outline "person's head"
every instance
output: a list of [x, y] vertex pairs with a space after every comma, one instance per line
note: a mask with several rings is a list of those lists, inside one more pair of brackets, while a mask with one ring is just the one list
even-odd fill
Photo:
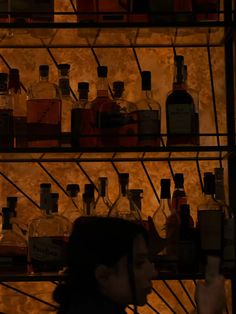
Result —
[[155, 274], [155, 270], [149, 260], [148, 245], [148, 239], [146, 231], [141, 225], [123, 219], [107, 217], [80, 217], [75, 221], [68, 245], [68, 256], [67, 273], [64, 292], [67, 291], [67, 299], [59, 298], [55, 292], [53, 297], [58, 303], [78, 301], [86, 296], [93, 296], [102, 295], [118, 304], [125, 306], [129, 304], [144, 305], [147, 300], [147, 295], [151, 290], [151, 281]]

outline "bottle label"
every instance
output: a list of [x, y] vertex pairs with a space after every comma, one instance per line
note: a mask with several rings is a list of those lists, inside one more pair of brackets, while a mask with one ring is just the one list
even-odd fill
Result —
[[152, 139], [156, 137], [160, 134], [160, 112], [157, 110], [139, 110], [138, 113], [139, 136], [139, 139], [142, 140]]
[[169, 126], [168, 124], [169, 129], [168, 132], [174, 134], [186, 134], [191, 133], [193, 129], [192, 125], [193, 119], [193, 113], [192, 104], [171, 104], [168, 109], [168, 118]]
[[70, 89], [69, 80], [67, 79], [60, 79], [59, 82], [59, 86], [62, 96], [69, 96], [70, 94]]

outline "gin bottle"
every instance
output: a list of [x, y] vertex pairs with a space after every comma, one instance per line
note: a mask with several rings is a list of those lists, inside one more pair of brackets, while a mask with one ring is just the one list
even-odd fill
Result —
[[57, 85], [53, 83], [49, 82], [48, 78], [49, 74], [49, 65], [40, 65], [39, 69], [39, 73], [40, 77], [39, 82], [34, 83], [28, 90], [27, 109], [28, 142], [28, 146], [33, 147], [55, 147], [60, 145], [61, 123], [61, 104], [60, 93]]

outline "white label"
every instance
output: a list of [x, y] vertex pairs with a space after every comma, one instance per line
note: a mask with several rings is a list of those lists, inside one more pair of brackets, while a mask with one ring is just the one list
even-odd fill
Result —
[[39, 261], [48, 262], [56, 261], [60, 261], [62, 260], [63, 252], [63, 248], [64, 246], [61, 239], [60, 241], [56, 236], [55, 238], [51, 237], [35, 237], [29, 239], [29, 252], [32, 259]]
[[187, 134], [192, 132], [192, 122], [193, 113], [192, 104], [171, 104], [168, 108], [169, 131], [169, 133], [172, 133], [177, 134], [175, 133], [183, 134]]

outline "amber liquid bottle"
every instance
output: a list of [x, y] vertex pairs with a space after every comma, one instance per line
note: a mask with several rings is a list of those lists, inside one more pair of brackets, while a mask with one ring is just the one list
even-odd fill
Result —
[[56, 147], [60, 145], [61, 125], [61, 102], [59, 90], [56, 84], [52, 83], [48, 81], [49, 69], [49, 65], [41, 65], [39, 69], [40, 75], [40, 80], [34, 84], [30, 87], [28, 92], [27, 107], [27, 125], [28, 147]]
[[179, 55], [175, 57], [175, 76], [172, 90], [167, 97], [166, 102], [166, 110], [167, 132], [167, 145], [199, 145], [199, 134], [198, 136], [199, 125], [197, 109], [192, 96], [187, 90], [186, 85], [186, 76], [184, 64], [184, 57]]

